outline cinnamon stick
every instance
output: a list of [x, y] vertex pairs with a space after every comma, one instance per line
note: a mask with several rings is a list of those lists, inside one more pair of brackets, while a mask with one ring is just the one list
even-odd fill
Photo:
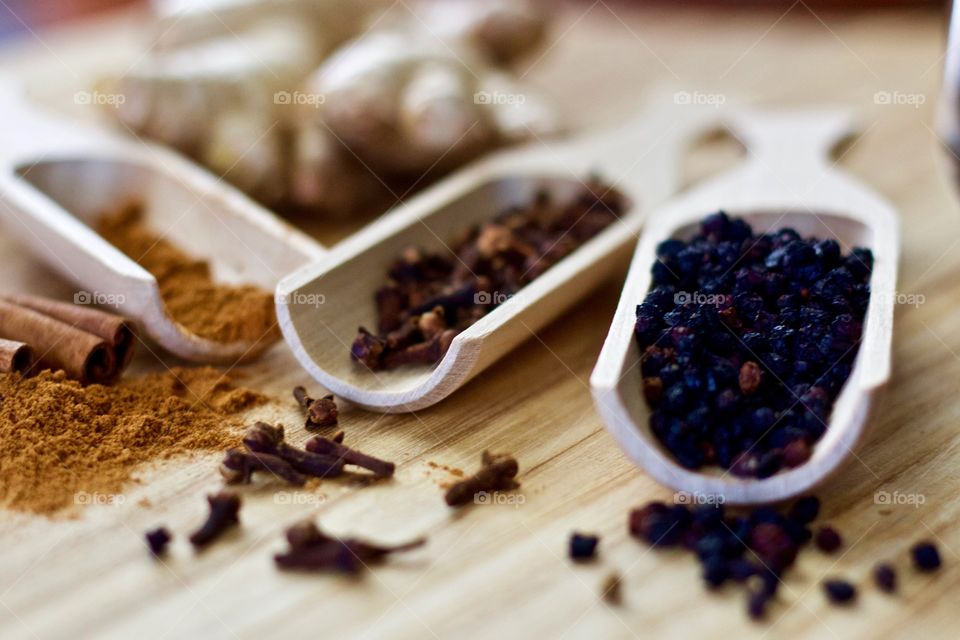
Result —
[[94, 335], [106, 341], [113, 351], [117, 371], [121, 372], [128, 366], [134, 355], [136, 340], [136, 336], [133, 324], [124, 317], [96, 309], [40, 297], [18, 294], [5, 294], [0, 298], [18, 306], [27, 308]]
[[27, 344], [15, 341], [0, 339], [0, 373], [16, 373], [27, 374], [31, 373], [36, 362], [35, 354], [31, 348]]
[[121, 370], [117, 366], [113, 351], [107, 341], [97, 336], [28, 308], [0, 300], [0, 337], [29, 344], [39, 356], [42, 366], [64, 370], [68, 377], [87, 383], [109, 384], [117, 378]]

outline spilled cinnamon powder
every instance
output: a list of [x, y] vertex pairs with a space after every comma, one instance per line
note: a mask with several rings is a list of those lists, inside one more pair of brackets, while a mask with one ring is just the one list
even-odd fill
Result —
[[206, 368], [177, 368], [169, 372], [124, 380], [116, 386], [91, 385], [86, 387], [66, 379], [63, 372], [44, 372], [30, 379], [14, 374], [0, 374], [0, 507], [49, 515], [72, 505], [92, 502], [90, 496], [118, 496], [140, 464], [197, 451], [218, 451], [235, 444], [241, 431], [241, 413], [266, 401], [265, 396], [239, 387], [217, 370]]
[[234, 286], [216, 283], [213, 279], [209, 263], [192, 257], [170, 242], [151, 231], [145, 223], [142, 206], [138, 203], [128, 203], [116, 212], [105, 214], [98, 222], [96, 229], [101, 236], [156, 277], [168, 314], [177, 322], [198, 336], [221, 343], [273, 341], [281, 337], [276, 321], [272, 294], [258, 287], [249, 285]]

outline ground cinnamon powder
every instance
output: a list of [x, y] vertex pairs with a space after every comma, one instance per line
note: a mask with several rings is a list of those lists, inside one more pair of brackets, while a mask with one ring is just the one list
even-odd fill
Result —
[[178, 368], [166, 373], [128, 379], [115, 386], [86, 385], [67, 380], [63, 372], [44, 372], [30, 379], [16, 374], [0, 374], [0, 506], [22, 511], [49, 514], [79, 503], [91, 495], [118, 495], [141, 463], [196, 451], [216, 451], [235, 445], [242, 430], [241, 413], [266, 401], [263, 395], [237, 386], [214, 368]]
[[228, 343], [236, 341], [255, 342], [278, 339], [280, 335], [276, 321], [272, 293], [254, 286], [232, 286], [217, 283], [213, 280], [209, 263], [193, 258], [167, 240], [157, 235], [146, 226], [142, 206], [137, 203], [129, 203], [114, 213], [105, 214], [98, 222], [97, 230], [105, 239], [156, 277], [168, 314], [176, 321], [197, 335], [217, 342]]

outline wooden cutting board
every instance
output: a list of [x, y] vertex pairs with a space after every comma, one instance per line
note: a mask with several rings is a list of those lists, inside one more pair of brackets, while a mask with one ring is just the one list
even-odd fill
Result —
[[[555, 45], [530, 63], [529, 75], [556, 95], [573, 123], [584, 126], [612, 123], [631, 114], [646, 86], [667, 80], [692, 93], [749, 96], [766, 105], [845, 104], [860, 108], [866, 134], [844, 151], [842, 165], [890, 199], [903, 214], [904, 247], [899, 290], [924, 302], [897, 308], [894, 377], [864, 449], [822, 491], [825, 516], [849, 541], [840, 556], [803, 553], [764, 625], [746, 620], [742, 590], [704, 592], [692, 557], [649, 551], [626, 534], [628, 510], [649, 499], [671, 499], [672, 494], [632, 467], [604, 430], [591, 405], [587, 380], [618, 297], [618, 281], [610, 284], [447, 401], [414, 416], [380, 416], [346, 408], [341, 423], [356, 446], [400, 463], [394, 482], [362, 488], [333, 480], [294, 503], [273, 498], [273, 486], [247, 492], [242, 531], [196, 559], [181, 534], [166, 564], [150, 560], [141, 537], [146, 528], [165, 522], [177, 534], [190, 530], [205, 514], [203, 495], [219, 486], [215, 455], [145, 470], [120, 507], [86, 507], [71, 518], [54, 520], [4, 512], [0, 533], [0, 637], [405, 637], [776, 637], [955, 638], [960, 636], [960, 500], [960, 433], [960, 328], [952, 311], [960, 294], [960, 217], [953, 190], [952, 169], [932, 128], [943, 50], [939, 13], [904, 10], [842, 15], [813, 13], [802, 4], [746, 12], [633, 8], [600, 2], [564, 6], [558, 12]], [[72, 98], [97, 68], [124, 66], [147, 41], [140, 14], [129, 13], [105, 21], [36, 34], [0, 53], [0, 68], [24, 77], [38, 100], [66, 112], [78, 109]], [[393, 543], [426, 533], [429, 546], [378, 568], [362, 579], [278, 574], [270, 557], [283, 547], [282, 528], [311, 515], [329, 529]], [[484, 448], [515, 453], [521, 463], [522, 502], [449, 511], [438, 486], [452, 479], [439, 465], [472, 470]], [[294, 442], [306, 440], [288, 391], [307, 379], [282, 344], [257, 363], [238, 368], [245, 382], [278, 398], [269, 415], [287, 423]], [[69, 298], [74, 292], [0, 235], [0, 267], [4, 288]], [[846, 610], [827, 606], [818, 583], [832, 574], [849, 577], [862, 585], [860, 603]], [[946, 567], [935, 576], [918, 575], [908, 567], [907, 550], [919, 538], [938, 540]], [[594, 531], [603, 536], [598, 562], [573, 567], [564, 554], [572, 530]], [[878, 560], [892, 560], [901, 570], [901, 593], [884, 596], [869, 584], [870, 569]], [[730, 147], [712, 146], [689, 166], [691, 179], [732, 161]], [[613, 569], [623, 574], [623, 605], [614, 608], [599, 600], [600, 582]], [[875, 492], [923, 496], [922, 506], [879, 504]], [[309, 228], [328, 243], [344, 236], [351, 228], [317, 224]], [[163, 369], [164, 363], [144, 352], [133, 373]]]

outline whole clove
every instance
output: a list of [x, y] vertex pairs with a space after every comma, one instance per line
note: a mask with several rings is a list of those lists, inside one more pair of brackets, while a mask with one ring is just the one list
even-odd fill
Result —
[[305, 445], [306, 450], [313, 454], [340, 461], [341, 465], [344, 463], [354, 465], [369, 470], [379, 477], [385, 478], [392, 477], [395, 471], [395, 463], [385, 461], [352, 449], [342, 444], [344, 435], [341, 430], [332, 439], [319, 436], [312, 437]]
[[252, 474], [256, 471], [269, 473], [293, 486], [303, 486], [307, 479], [294, 469], [289, 462], [275, 455], [265, 453], [245, 452], [235, 449], [229, 449], [226, 454], [220, 468], [221, 474], [228, 484], [247, 484], [251, 482]]
[[280, 458], [286, 462], [296, 471], [304, 475], [321, 478], [338, 476], [343, 472], [344, 461], [337, 456], [311, 452], [294, 447], [284, 441], [284, 428], [280, 425], [275, 426], [262, 422], [257, 422], [253, 427], [249, 428], [243, 439], [244, 445], [252, 452], [271, 455]]
[[379, 563], [388, 555], [413, 549], [424, 545], [426, 540], [421, 538], [405, 544], [389, 546], [373, 544], [354, 538], [336, 538], [323, 533], [311, 520], [293, 526], [285, 532], [290, 547], [287, 552], [275, 555], [275, 563], [282, 570], [330, 571], [351, 575], [359, 575], [368, 565]]
[[297, 402], [306, 412], [306, 429], [330, 427], [338, 425], [339, 412], [333, 395], [328, 395], [317, 399], [310, 397], [303, 386], [296, 386], [293, 391], [293, 395]]
[[612, 605], [620, 605], [622, 602], [622, 576], [618, 573], [614, 572], [607, 575], [601, 586], [601, 596], [604, 601]]
[[464, 479], [451, 486], [445, 496], [446, 503], [450, 506], [460, 506], [473, 501], [476, 494], [483, 492], [489, 492], [516, 489], [519, 485], [514, 479], [519, 470], [518, 464], [515, 458], [507, 454], [492, 454], [485, 450], [482, 456], [482, 468], [472, 476]]
[[371, 370], [388, 370], [408, 365], [430, 365], [441, 361], [458, 334], [495, 309], [540, 275], [613, 223], [626, 208], [626, 198], [592, 177], [585, 189], [569, 202], [556, 202], [546, 190], [526, 204], [509, 209], [489, 221], [471, 228], [447, 252], [429, 253], [417, 247], [407, 247], [389, 268], [385, 284], [374, 295], [378, 316], [376, 334], [361, 326], [350, 350], [353, 360]]
[[239, 512], [241, 505], [241, 500], [235, 493], [221, 492], [207, 497], [210, 509], [208, 517], [202, 526], [190, 536], [189, 540], [196, 550], [201, 550], [205, 548], [228, 530], [239, 524]]
[[169, 542], [173, 539], [166, 527], [159, 527], [146, 533], [145, 538], [148, 546], [152, 554], [156, 557], [160, 557], [165, 555]]

